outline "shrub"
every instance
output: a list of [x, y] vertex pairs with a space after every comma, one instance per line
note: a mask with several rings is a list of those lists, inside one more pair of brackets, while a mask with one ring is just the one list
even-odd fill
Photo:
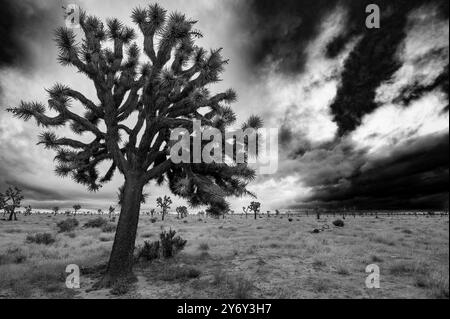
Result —
[[19, 264], [24, 262], [27, 258], [27, 257], [22, 251], [20, 248], [9, 248], [6, 253], [7, 254], [1, 254], [0, 257], [0, 265], [9, 264]]
[[100, 241], [103, 242], [108, 242], [114, 240], [114, 237], [109, 235], [101, 235], [99, 238]]
[[151, 223], [156, 223], [157, 222], [157, 218], [152, 218], [150, 219]]
[[250, 299], [252, 296], [252, 292], [255, 288], [253, 284], [249, 280], [242, 276], [241, 276], [234, 278], [231, 282], [231, 286], [233, 297], [236, 299]]
[[58, 232], [62, 233], [63, 232], [70, 232], [74, 230], [79, 224], [78, 220], [74, 218], [69, 218], [65, 220], [58, 223], [57, 224], [58, 230], [59, 228]]
[[209, 245], [206, 243], [202, 243], [199, 245], [199, 249], [204, 251], [209, 250]]
[[195, 278], [199, 277], [201, 273], [199, 270], [193, 267], [185, 266], [174, 266], [176, 267], [171, 267], [165, 268], [165, 269], [161, 274], [159, 278], [162, 280], [167, 281], [184, 281]]
[[38, 234], [32, 235], [31, 234], [26, 237], [26, 242], [28, 243], [32, 243], [48, 245], [53, 244], [56, 240], [52, 234], [48, 233], [36, 233]]
[[158, 241], [151, 242], [147, 241], [145, 241], [143, 246], [138, 247], [137, 252], [137, 258], [139, 259], [143, 258], [148, 261], [151, 261], [160, 257], [160, 242]]
[[337, 227], [344, 227], [345, 224], [344, 221], [343, 221], [339, 219], [334, 221], [333, 220], [333, 225]]
[[101, 217], [98, 217], [85, 223], [84, 227], [91, 228], [101, 228], [107, 224], [108, 224], [108, 221], [105, 219]]
[[111, 233], [111, 232], [115, 232], [116, 230], [116, 225], [112, 223], [108, 223], [104, 225], [103, 225], [101, 229], [102, 229], [102, 232]]
[[127, 279], [123, 279], [115, 282], [110, 291], [112, 295], [124, 295], [130, 291], [130, 284], [128, 280]]
[[74, 232], [69, 232], [65, 234], [70, 238], [75, 238], [76, 237], [76, 233]]
[[162, 256], [165, 258], [170, 258], [174, 256], [185, 247], [187, 241], [182, 239], [180, 236], [175, 237], [176, 232], [172, 230], [168, 232], [164, 231], [160, 234], [160, 238], [162, 251]]

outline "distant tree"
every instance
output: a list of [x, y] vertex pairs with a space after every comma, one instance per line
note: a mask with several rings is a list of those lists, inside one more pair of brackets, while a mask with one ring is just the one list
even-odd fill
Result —
[[55, 216], [56, 215], [57, 215], [60, 209], [58, 206], [56, 206], [52, 208], [52, 210]]
[[111, 219], [113, 214], [115, 213], [115, 207], [111, 206], [110, 206], [108, 210], [109, 212], [109, 219]]
[[246, 219], [247, 219], [249, 208], [250, 207], [242, 207], [242, 209], [245, 215]]
[[176, 208], [176, 210], [178, 217], [179, 218], [183, 219], [183, 218], [187, 217], [188, 213], [188, 210], [186, 206], [180, 206]]
[[97, 212], [98, 215], [103, 215], [103, 210], [102, 209], [98, 209]]
[[270, 217], [270, 211], [267, 211], [267, 217]]
[[254, 219], [256, 220], [257, 219], [257, 215], [260, 211], [260, 209], [261, 203], [253, 201], [252, 201], [249, 206], [250, 211], [253, 211], [254, 215]]
[[20, 207], [20, 204], [24, 197], [21, 190], [17, 187], [8, 187], [4, 194], [0, 193], [0, 209], [4, 209], [5, 214], [9, 213], [9, 217], [8, 220], [10, 221], [14, 220], [15, 221], [17, 220], [16, 209]]
[[278, 216], [280, 215], [280, 212], [277, 208], [275, 211], [275, 215]]
[[170, 197], [168, 196], [164, 196], [164, 198], [158, 197], [157, 200], [157, 206], [161, 208], [162, 212], [162, 219], [164, 222], [165, 216], [170, 208], [170, 206], [172, 203], [172, 201]]
[[[236, 101], [236, 93], [231, 89], [219, 94], [211, 94], [207, 87], [219, 81], [228, 60], [222, 58], [222, 49], [207, 51], [195, 45], [195, 39], [203, 35], [193, 28], [197, 22], [178, 12], [170, 14], [156, 3], [142, 8], [133, 9], [131, 18], [142, 33], [144, 58], [138, 45], [134, 41], [137, 37], [134, 29], [123, 25], [118, 19], [108, 19], [106, 24], [96, 17], [81, 12], [79, 20], [83, 39], [79, 40], [73, 30], [65, 28], [57, 29], [55, 37], [59, 53], [58, 61], [65, 66], [73, 66], [93, 82], [98, 100], [92, 101], [82, 93], [60, 83], [47, 90], [50, 97], [47, 105], [56, 115], [48, 114], [46, 105], [36, 102], [23, 102], [17, 107], [8, 109], [15, 117], [27, 120], [34, 118], [40, 126], [56, 128], [67, 125], [75, 134], [84, 135], [82, 140], [75, 137], [60, 137], [53, 131], [46, 131], [39, 136], [39, 144], [57, 151], [55, 172], [60, 176], [69, 177], [95, 191], [111, 179], [117, 170], [124, 176], [124, 184], [120, 193], [121, 210], [115, 238], [105, 275], [97, 287], [109, 287], [120, 279], [132, 277], [133, 254], [144, 187], [152, 181], [162, 185], [166, 180], [172, 193], [185, 199], [194, 207], [209, 205], [215, 213], [227, 207], [226, 197], [252, 195], [247, 189], [247, 184], [255, 178], [255, 171], [245, 163], [236, 163], [238, 156], [229, 159], [234, 163], [175, 163], [170, 159], [171, 129], [182, 128], [192, 132], [194, 119], [201, 122], [202, 127], [219, 129], [222, 133], [235, 122], [236, 116], [228, 104]], [[257, 117], [250, 117], [242, 128], [255, 129], [262, 127], [262, 121]], [[235, 140], [225, 142], [238, 151], [245, 154], [249, 151]], [[79, 103], [87, 110], [84, 114], [78, 114], [71, 106], [74, 102]], [[102, 175], [99, 169], [104, 163], [110, 168]], [[205, 148], [211, 141], [203, 140], [200, 148]]]
[[31, 205], [27, 205], [29, 206], [25, 207], [25, 211], [24, 215], [27, 216], [31, 215], [32, 213], [32, 209]]
[[74, 215], [77, 215], [77, 212], [81, 209], [81, 205], [77, 204], [76, 203], [73, 207], [74, 211]]
[[320, 220], [320, 214], [321, 216], [320, 212], [320, 209], [316, 207], [315, 210], [317, 220]]
[[156, 210], [155, 209], [151, 209], [150, 212], [151, 217], [153, 218], [156, 212]]
[[6, 208], [6, 200], [5, 196], [1, 193], [0, 194], [0, 209], [4, 210], [3, 216], [6, 216], [7, 211]]

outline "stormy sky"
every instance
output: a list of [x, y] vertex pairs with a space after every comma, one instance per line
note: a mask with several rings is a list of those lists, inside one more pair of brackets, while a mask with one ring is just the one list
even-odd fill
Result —
[[[261, 176], [250, 186], [262, 203], [262, 209], [314, 207], [349, 207], [380, 209], [439, 209], [448, 206], [449, 188], [449, 127], [448, 86], [449, 34], [448, 1], [384, 0], [187, 0], [166, 0], [159, 3], [170, 10], [178, 10], [198, 20], [198, 27], [206, 35], [199, 43], [206, 48], [224, 47], [224, 55], [231, 59], [221, 82], [211, 89], [217, 91], [232, 87], [237, 91], [239, 99], [233, 107], [241, 123], [253, 112], [263, 117], [266, 127], [277, 127], [280, 131], [279, 170], [275, 175]], [[56, 82], [68, 84], [89, 96], [96, 96], [93, 86], [72, 68], [64, 68], [56, 63], [57, 51], [52, 41], [54, 29], [64, 24], [61, 5], [76, 3], [89, 12], [102, 18], [117, 17], [131, 26], [130, 12], [136, 6], [150, 4], [140, 0], [120, 1], [109, 0], [89, 1], [0, 0], [0, 36], [2, 43], [0, 51], [0, 192], [8, 183], [23, 188], [27, 203], [43, 209], [54, 206], [70, 207], [77, 202], [90, 209], [105, 208], [116, 202], [117, 189], [123, 182], [119, 176], [96, 193], [90, 193], [82, 186], [53, 175], [53, 153], [36, 145], [39, 130], [32, 121], [27, 123], [14, 119], [4, 110], [24, 100], [46, 102], [46, 90]], [[381, 10], [380, 29], [366, 29], [366, 6], [371, 3], [378, 4]], [[154, 207], [155, 198], [167, 192], [167, 188], [148, 185], [149, 198], [143, 209]], [[250, 199], [230, 199], [233, 209], [239, 211]], [[175, 205], [182, 204], [183, 200], [175, 199]]]

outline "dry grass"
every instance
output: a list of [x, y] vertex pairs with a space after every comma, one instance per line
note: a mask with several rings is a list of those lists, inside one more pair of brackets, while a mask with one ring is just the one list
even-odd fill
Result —
[[[277, 217], [252, 219], [238, 216], [218, 220], [193, 216], [187, 218], [187, 224], [170, 216], [166, 221], [152, 222], [150, 217], [141, 216], [136, 245], [140, 245], [149, 238], [157, 238], [162, 230], [171, 228], [188, 241], [185, 250], [172, 260], [160, 260], [149, 263], [141, 262], [134, 268], [139, 281], [130, 287], [121, 285], [115, 288], [112, 295], [109, 291], [90, 291], [92, 284], [99, 276], [98, 265], [106, 264], [115, 233], [103, 232], [101, 228], [82, 227], [96, 216], [78, 216], [80, 226], [67, 233], [58, 233], [57, 223], [65, 220], [64, 216], [21, 216], [18, 222], [0, 221], [0, 298], [200, 298], [449, 298], [449, 218], [401, 217], [382, 218], [368, 217], [347, 218], [343, 228], [336, 228], [331, 225], [333, 219], [323, 215], [318, 222], [314, 216], [294, 218], [292, 222], [285, 218]], [[81, 269], [81, 290], [70, 290], [65, 287], [65, 267], [69, 264], [78, 264]], [[365, 267], [370, 264], [378, 264], [381, 272], [381, 289], [370, 290], [365, 287]], [[26, 242], [26, 236], [49, 232], [56, 241], [47, 245]], [[324, 225], [330, 225], [330, 229], [318, 234], [310, 233], [314, 229]]]

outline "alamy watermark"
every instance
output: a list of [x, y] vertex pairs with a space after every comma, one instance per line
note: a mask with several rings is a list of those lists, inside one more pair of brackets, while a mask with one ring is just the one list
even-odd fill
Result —
[[80, 270], [78, 265], [74, 264], [69, 264], [68, 266], [67, 264], [65, 271], [70, 274], [66, 277], [66, 279], [65, 283], [67, 288], [72, 289], [79, 289], [80, 287]]
[[365, 283], [367, 288], [370, 289], [379, 289], [380, 287], [380, 270], [379, 266], [375, 264], [371, 264], [366, 267], [366, 273], [370, 273], [367, 277]]
[[185, 128], [176, 128], [171, 131], [170, 140], [172, 144], [170, 148], [170, 154], [172, 162], [176, 164], [185, 163], [204, 163], [208, 164], [213, 163], [219, 164], [226, 163], [247, 164], [254, 169], [260, 174], [264, 175], [275, 174], [278, 169], [278, 128], [262, 128], [256, 129], [250, 128], [244, 129], [226, 130], [224, 134], [218, 129], [211, 127], [202, 127], [200, 120], [193, 120], [192, 131]]

